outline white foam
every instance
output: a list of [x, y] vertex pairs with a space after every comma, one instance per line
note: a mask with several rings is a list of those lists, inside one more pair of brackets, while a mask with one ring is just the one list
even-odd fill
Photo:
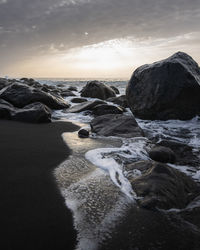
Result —
[[[126, 142], [119, 148], [103, 148], [95, 149], [88, 151], [85, 155], [86, 159], [88, 160], [96, 166], [102, 169], [108, 173], [109, 173], [111, 179], [115, 184], [115, 185], [119, 187], [123, 193], [125, 193], [128, 197], [132, 199], [136, 199], [138, 198], [132, 187], [130, 183], [124, 175], [123, 172], [123, 164], [119, 164], [114, 158], [114, 155], [117, 155], [118, 157], [129, 158], [139, 160], [145, 160], [149, 159], [147, 155], [148, 155], [146, 149], [145, 151], [145, 147], [148, 141], [147, 139], [142, 137], [137, 137], [139, 138], [127, 139]], [[142, 173], [136, 172], [134, 172], [135, 176], [137, 176], [141, 174]]]

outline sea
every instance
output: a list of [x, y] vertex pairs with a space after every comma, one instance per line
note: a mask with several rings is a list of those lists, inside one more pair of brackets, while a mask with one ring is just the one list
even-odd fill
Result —
[[[147, 160], [149, 159], [147, 151], [148, 149], [149, 140], [155, 138], [157, 142], [167, 139], [173, 141], [183, 143], [192, 147], [194, 151], [197, 155], [200, 151], [200, 117], [197, 116], [192, 119], [187, 121], [175, 120], [162, 121], [158, 120], [153, 121], [147, 120], [136, 119], [139, 125], [144, 131], [148, 138], [144, 137], [128, 139], [121, 138], [122, 144], [121, 148], [112, 149], [97, 149], [87, 153], [85, 157], [95, 165], [110, 172], [111, 178], [115, 181], [113, 176], [115, 176], [114, 172], [118, 171], [121, 178], [122, 168], [123, 164], [141, 160]], [[61, 110], [53, 112], [53, 119], [70, 121], [80, 125], [85, 128], [89, 128], [90, 127], [89, 123], [94, 117], [87, 112], [75, 113], [66, 113]], [[66, 89], [71, 86], [76, 87], [78, 91], [73, 92], [78, 97], [80, 97], [80, 91], [88, 82], [95, 79], [72, 79], [50, 78], [52, 79], [45, 78], [41, 79], [36, 79], [42, 84], [44, 84], [56, 86], [61, 84], [65, 86]], [[119, 95], [124, 95], [125, 93], [128, 80], [124, 79], [96, 79], [108, 85], [117, 87], [120, 93]], [[173, 167], [181, 171], [195, 179], [195, 181], [200, 182], [200, 167], [199, 169], [186, 166], [181, 166], [170, 164]], [[124, 183], [126, 187], [122, 187], [123, 191], [129, 195], [130, 191], [126, 181], [122, 179], [122, 183]], [[70, 101], [73, 97], [66, 97], [65, 100], [69, 102], [71, 106], [76, 105]], [[119, 158], [123, 159], [121, 166], [114, 159]], [[125, 115], [132, 116], [130, 109], [126, 109]], [[113, 168], [106, 162], [109, 162], [112, 161]], [[87, 98], [89, 102], [95, 98]], [[138, 171], [135, 175], [141, 175]], [[104, 156], [106, 151], [106, 157]], [[94, 133], [92, 136], [95, 137]]]
[[[124, 165], [130, 163], [145, 160], [150, 160], [148, 151], [152, 145], [152, 140], [159, 142], [166, 139], [171, 141], [183, 143], [190, 146], [196, 155], [200, 156], [200, 117], [197, 116], [192, 119], [187, 121], [175, 120], [161, 121], [157, 120], [153, 121], [148, 120], [136, 119], [139, 125], [145, 133], [145, 137], [128, 138], [110, 137], [109, 140], [120, 140], [120, 145], [115, 146], [104, 143], [98, 143], [102, 140], [105, 141], [109, 139], [90, 133], [90, 137], [98, 142], [90, 147], [91, 142], [86, 139], [78, 139], [77, 132], [74, 134], [63, 135], [63, 139], [66, 139], [66, 143], [72, 142], [68, 145], [76, 152], [69, 159], [56, 169], [55, 175], [60, 185], [60, 189], [67, 205], [73, 212], [75, 226], [78, 232], [79, 242], [77, 246], [77, 250], [82, 250], [86, 249], [91, 250], [97, 249], [99, 244], [105, 241], [106, 237], [111, 238], [113, 229], [109, 227], [114, 225], [116, 220], [120, 220], [120, 216], [126, 211], [128, 204], [135, 202], [138, 198], [127, 178], [129, 173], [124, 170]], [[67, 113], [63, 110], [53, 111], [53, 120], [69, 121], [75, 123], [83, 128], [90, 129], [90, 121], [94, 118], [89, 112], [73, 113]], [[37, 79], [40, 83], [55, 86], [62, 84], [64, 89], [71, 86], [76, 87], [78, 91], [74, 91], [75, 96], [80, 97], [80, 91], [89, 81], [95, 79]], [[183, 165], [169, 164], [172, 167], [184, 173], [200, 183], [200, 167], [184, 166]], [[96, 79], [108, 85], [117, 87], [120, 93], [119, 95], [124, 95], [128, 81], [124, 79]], [[189, 209], [200, 206], [200, 199], [188, 205], [187, 209]], [[133, 116], [130, 109], [126, 109], [125, 115], [129, 116]], [[72, 106], [77, 105], [71, 102], [72, 97], [65, 98]], [[133, 173], [137, 178], [142, 173], [138, 170]], [[84, 152], [83, 158], [79, 152]], [[87, 98], [89, 101], [95, 98]], [[119, 189], [123, 196], [119, 195]], [[95, 170], [92, 166], [96, 166]]]

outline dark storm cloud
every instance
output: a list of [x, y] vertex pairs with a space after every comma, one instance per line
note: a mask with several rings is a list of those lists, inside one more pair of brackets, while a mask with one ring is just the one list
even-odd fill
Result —
[[52, 47], [57, 51], [61, 51], [70, 48], [104, 41], [106, 40], [128, 36], [132, 36], [138, 39], [142, 39], [146, 37], [161, 38], [180, 35], [185, 33], [199, 31], [200, 11], [200, 7], [199, 0], [107, 0], [17, 0], [0, 0], [0, 44], [1, 66], [13, 61], [17, 58], [27, 56], [35, 55], [41, 53], [48, 53], [53, 52]]

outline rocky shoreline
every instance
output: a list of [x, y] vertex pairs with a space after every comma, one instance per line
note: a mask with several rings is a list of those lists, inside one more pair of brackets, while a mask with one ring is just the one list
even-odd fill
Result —
[[[200, 223], [199, 212], [200, 182], [174, 168], [176, 165], [187, 166], [190, 171], [194, 170], [199, 171], [200, 165], [199, 150], [195, 151], [192, 146], [166, 138], [162, 139], [154, 137], [147, 131], [140, 127], [135, 117], [152, 120], [163, 120], [176, 119], [187, 120], [200, 115], [200, 68], [192, 58], [183, 52], [179, 52], [168, 58], [154, 64], [142, 66], [135, 70], [128, 84], [125, 95], [121, 95], [118, 89], [114, 86], [110, 87], [103, 83], [96, 81], [88, 82], [81, 91], [79, 97], [76, 87], [66, 87], [65, 85], [49, 86], [27, 78], [16, 80], [0, 79], [0, 119], [3, 119], [33, 123], [48, 123], [54, 120], [52, 114], [55, 109], [67, 114], [84, 112], [93, 117], [89, 129], [82, 128], [78, 133], [66, 135], [65, 141], [73, 151], [72, 156], [56, 169], [55, 175], [67, 205], [72, 211], [74, 215], [74, 221], [79, 237], [78, 249], [86, 249], [83, 247], [90, 243], [89, 249], [131, 249], [139, 250], [154, 249], [188, 249], [195, 250], [200, 248]], [[126, 155], [130, 154], [129, 160], [111, 154], [115, 162], [120, 165], [121, 169], [116, 170], [112, 178], [104, 171], [85, 159], [85, 153], [92, 149], [106, 147], [113, 144], [118, 147], [113, 137], [117, 137], [121, 140], [140, 139], [144, 141], [145, 160], [131, 158], [131, 150], [126, 147]], [[123, 177], [128, 181], [137, 197], [133, 196], [133, 201], [123, 193]], [[102, 158], [107, 158], [109, 153], [103, 153]], [[71, 97], [70, 103], [66, 101], [66, 97]], [[95, 133], [97, 139], [91, 139]]]

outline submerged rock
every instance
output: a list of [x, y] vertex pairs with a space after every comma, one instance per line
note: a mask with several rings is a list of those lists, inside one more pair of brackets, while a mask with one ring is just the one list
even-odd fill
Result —
[[4, 88], [0, 91], [0, 98], [1, 98], [11, 103], [16, 107], [18, 108], [22, 108], [27, 105], [36, 102], [40, 102], [52, 109], [58, 109], [69, 108], [69, 104], [63, 99], [60, 97], [51, 94], [30, 86], [16, 82]]
[[189, 177], [177, 170], [164, 164], [154, 162], [145, 161], [138, 163], [137, 162], [132, 164], [132, 169], [137, 169], [141, 171], [142, 175], [138, 177], [136, 177], [129, 175], [128, 178], [134, 190], [138, 196], [143, 198], [139, 200], [139, 205], [144, 208], [151, 209], [159, 208], [161, 209], [180, 208], [185, 208], [188, 204], [192, 200], [200, 194], [200, 190], [196, 183]]
[[86, 86], [81, 90], [81, 96], [83, 97], [87, 97], [96, 98], [104, 100], [108, 99], [110, 97], [115, 97], [116, 95], [114, 90], [105, 84], [98, 81], [90, 81], [92, 82], [88, 82]]
[[149, 153], [150, 158], [156, 161], [164, 163], [174, 163], [176, 159], [176, 155], [175, 154], [170, 148], [162, 146], [156, 146], [150, 150]]
[[69, 90], [65, 90], [61, 92], [61, 96], [64, 97], [73, 96], [77, 96], [71, 91]]
[[195, 116], [200, 114], [200, 69], [197, 63], [188, 55], [182, 52], [179, 52], [166, 59], [149, 65], [144, 65], [135, 70], [129, 82], [126, 90], [126, 94], [129, 106], [134, 115], [142, 119], [159, 120], [178, 119], [185, 120], [193, 118]]
[[67, 90], [72, 91], [78, 91], [77, 87], [73, 86], [71, 86], [67, 88]]
[[80, 103], [87, 102], [87, 99], [83, 98], [77, 98], [79, 97], [75, 98], [72, 98], [70, 101], [73, 103]]
[[96, 118], [92, 120], [90, 124], [91, 128], [91, 131], [98, 134], [98, 135], [105, 136], [117, 136], [127, 138], [136, 137], [140, 137], [144, 135], [142, 130], [137, 123], [134, 117], [132, 116], [128, 116], [121, 114], [106, 114], [108, 115], [103, 115]]

